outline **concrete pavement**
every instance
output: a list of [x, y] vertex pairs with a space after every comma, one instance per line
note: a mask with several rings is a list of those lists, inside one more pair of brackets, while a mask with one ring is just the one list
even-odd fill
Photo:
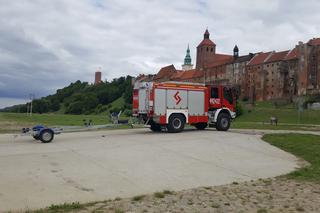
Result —
[[76, 201], [83, 202], [101, 200], [118, 197], [125, 197], [165, 190], [180, 190], [203, 186], [209, 186], [225, 184], [235, 181], [244, 181], [254, 179], [272, 177], [287, 173], [298, 167], [298, 160], [292, 155], [282, 151], [262, 141], [259, 135], [244, 134], [228, 132], [218, 132], [213, 130], [199, 131], [187, 131], [178, 134], [158, 133], [153, 133], [147, 129], [133, 129], [129, 130], [98, 131], [94, 132], [68, 133], [56, 136], [53, 142], [48, 144], [42, 144], [29, 137], [15, 137], [9, 134], [0, 135], [0, 211], [41, 208], [53, 204]]

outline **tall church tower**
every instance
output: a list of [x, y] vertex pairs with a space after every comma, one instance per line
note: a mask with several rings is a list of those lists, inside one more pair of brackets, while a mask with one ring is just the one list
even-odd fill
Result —
[[186, 51], [186, 55], [184, 60], [184, 64], [182, 66], [182, 70], [185, 71], [193, 69], [193, 64], [191, 63], [192, 61], [190, 54], [189, 44], [188, 43], [188, 47]]
[[202, 41], [197, 47], [196, 67], [196, 69], [200, 70], [204, 68], [214, 57], [216, 53], [216, 44], [210, 40], [210, 34], [208, 30], [207, 28], [204, 34], [204, 37]]

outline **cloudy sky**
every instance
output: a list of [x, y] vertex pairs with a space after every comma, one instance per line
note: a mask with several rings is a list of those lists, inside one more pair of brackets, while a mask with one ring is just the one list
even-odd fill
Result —
[[[311, 38], [320, 36], [320, 1], [316, 0], [301, 1], [297, 0], [229, 0], [225, 1], [215, 0], [63, 0], [18, 0], [14, 1], [0, 0], [0, 98], [5, 98], [25, 99], [30, 92], [39, 97], [52, 93], [57, 89], [77, 80], [92, 82], [96, 68], [101, 67], [104, 79], [110, 79], [124, 75], [136, 75], [140, 73], [156, 73], [161, 67], [172, 63], [179, 69], [184, 57], [186, 46], [190, 44], [193, 62], [195, 60], [195, 48], [202, 39], [204, 30], [208, 28], [219, 52], [231, 54], [234, 45], [238, 44], [241, 54], [258, 51], [283, 50], [292, 48], [299, 40], [306, 41]], [[2, 101], [1, 105], [9, 105]]]

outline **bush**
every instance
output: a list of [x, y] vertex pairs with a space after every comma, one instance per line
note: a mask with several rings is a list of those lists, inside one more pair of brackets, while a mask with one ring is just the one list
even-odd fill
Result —
[[114, 112], [118, 113], [122, 110], [120, 108], [116, 107], [112, 107], [109, 111], [110, 113]]
[[244, 102], [248, 102], [249, 100], [249, 98], [245, 96], [245, 97], [242, 98], [243, 103]]
[[236, 116], [241, 116], [243, 113], [243, 109], [242, 105], [238, 102], [236, 104]]
[[304, 100], [303, 107], [306, 109], [307, 108], [309, 104], [314, 104], [312, 103], [320, 102], [320, 95], [308, 95], [310, 96], [306, 97], [305, 102]]
[[125, 109], [123, 113], [125, 116], [130, 117], [132, 114], [132, 110], [126, 109]]

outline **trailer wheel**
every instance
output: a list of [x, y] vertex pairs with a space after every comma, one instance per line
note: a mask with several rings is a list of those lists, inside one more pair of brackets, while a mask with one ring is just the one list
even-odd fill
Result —
[[227, 131], [230, 127], [231, 120], [229, 115], [225, 113], [220, 113], [218, 116], [216, 125], [216, 129], [219, 131]]
[[48, 143], [52, 141], [54, 137], [54, 132], [52, 130], [48, 129], [45, 129], [41, 131], [39, 138], [43, 143]]
[[152, 131], [156, 132], [160, 132], [161, 130], [161, 125], [154, 122], [153, 122], [149, 125], [151, 125], [150, 128]]
[[177, 133], [183, 131], [185, 124], [185, 120], [183, 116], [179, 114], [174, 114], [170, 116], [168, 125], [167, 126], [168, 132], [173, 133]]
[[203, 122], [201, 123], [196, 123], [195, 126], [198, 130], [204, 130], [208, 125], [208, 124]]

